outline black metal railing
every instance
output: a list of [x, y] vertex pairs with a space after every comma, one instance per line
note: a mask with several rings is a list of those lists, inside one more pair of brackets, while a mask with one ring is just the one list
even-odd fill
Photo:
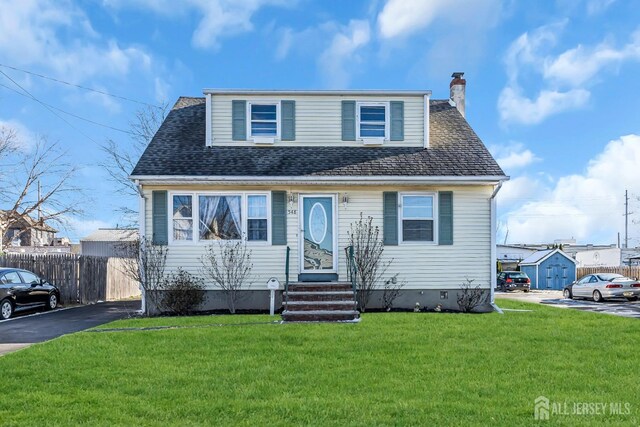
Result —
[[286, 248], [285, 273], [285, 284], [284, 288], [285, 298], [286, 307], [284, 308], [288, 309], [289, 278], [290, 258], [290, 248], [288, 245]]
[[345, 248], [347, 267], [347, 276], [349, 281], [351, 282], [354, 298], [357, 302], [357, 265], [355, 261], [354, 246], [349, 246]]

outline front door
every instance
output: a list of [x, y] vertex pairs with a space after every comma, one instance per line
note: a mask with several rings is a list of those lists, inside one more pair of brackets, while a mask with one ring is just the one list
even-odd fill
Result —
[[301, 205], [301, 231], [302, 243], [300, 264], [302, 273], [337, 273], [336, 234], [334, 209], [335, 205], [335, 195], [303, 195]]

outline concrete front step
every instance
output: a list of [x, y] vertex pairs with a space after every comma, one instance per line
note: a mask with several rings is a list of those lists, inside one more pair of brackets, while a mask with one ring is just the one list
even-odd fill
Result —
[[[292, 302], [295, 301], [336, 301], [353, 300], [353, 291], [289, 291], [288, 294], [288, 301]], [[285, 302], [286, 300], [286, 294], [285, 296]]]
[[344, 321], [357, 321], [359, 318], [359, 312], [355, 310], [324, 310], [302, 311], [292, 311], [286, 310], [282, 312], [282, 320], [289, 322], [302, 322], [323, 321], [327, 322]]
[[352, 290], [352, 284], [348, 282], [334, 282], [312, 283], [297, 282], [289, 284], [289, 292], [304, 291], [345, 291]]
[[294, 301], [284, 302], [284, 309], [291, 312], [298, 311], [334, 310], [354, 310], [356, 307], [356, 302], [353, 300], [347, 300], [345, 301]]

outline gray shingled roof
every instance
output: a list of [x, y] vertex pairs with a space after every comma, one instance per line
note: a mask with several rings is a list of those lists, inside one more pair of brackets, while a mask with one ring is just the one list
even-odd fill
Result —
[[180, 97], [170, 112], [132, 172], [133, 176], [163, 175], [168, 176], [461, 176], [503, 176], [504, 173], [466, 121], [447, 100], [432, 100], [430, 106], [430, 147], [426, 149], [405, 147], [347, 147], [325, 146], [314, 147], [290, 146], [249, 147], [245, 146], [205, 147], [205, 98]]

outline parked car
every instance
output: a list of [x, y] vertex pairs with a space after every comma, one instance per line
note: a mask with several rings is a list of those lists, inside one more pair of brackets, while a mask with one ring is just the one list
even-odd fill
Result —
[[564, 288], [563, 292], [563, 296], [568, 299], [579, 298], [588, 298], [592, 299], [596, 302], [601, 302], [608, 298], [625, 298], [631, 301], [637, 300], [640, 295], [640, 281], [613, 273], [595, 273], [583, 277]]
[[26, 270], [10, 268], [0, 268], [0, 319], [4, 320], [10, 318], [16, 310], [44, 306], [45, 309], [54, 309], [58, 306], [60, 295], [58, 288], [37, 276], [36, 274]]
[[502, 291], [523, 290], [521, 291], [528, 292], [530, 289], [530, 280], [526, 273], [518, 271], [503, 271], [498, 274], [497, 279], [497, 288]]

